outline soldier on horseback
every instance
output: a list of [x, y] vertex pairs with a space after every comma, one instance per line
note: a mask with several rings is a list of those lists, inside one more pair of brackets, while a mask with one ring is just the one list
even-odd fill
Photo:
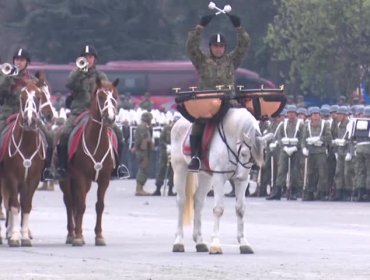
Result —
[[[4, 67], [0, 74], [0, 101], [2, 105], [2, 112], [0, 115], [0, 135], [6, 126], [6, 122], [8, 117], [13, 114], [17, 114], [19, 111], [19, 98], [21, 90], [26, 84], [26, 81], [30, 80], [37, 81], [36, 77], [31, 74], [28, 70], [28, 66], [31, 62], [31, 57], [29, 52], [23, 48], [19, 48], [13, 55], [13, 65], [4, 70]], [[47, 148], [44, 168], [41, 179], [42, 181], [51, 180], [54, 178], [51, 170], [51, 162], [53, 147], [53, 142], [52, 135], [49, 134], [45, 126], [41, 125], [40, 127], [44, 133], [47, 143]]]
[[[70, 107], [71, 113], [65, 125], [64, 131], [61, 134], [59, 143], [57, 147], [58, 158], [57, 178], [65, 178], [68, 162], [68, 143], [69, 137], [75, 125], [74, 122], [79, 115], [90, 108], [91, 93], [96, 86], [96, 81], [98, 77], [101, 80], [108, 80], [106, 74], [96, 69], [96, 64], [98, 56], [96, 49], [91, 45], [86, 45], [81, 51], [80, 56], [77, 60], [77, 69], [71, 72], [68, 78], [66, 86], [71, 90], [72, 96], [71, 94]], [[118, 161], [122, 160], [121, 154], [123, 149], [123, 140], [122, 131], [116, 126], [112, 126], [116, 134], [118, 142]], [[116, 166], [116, 170], [113, 171], [113, 176], [117, 176], [119, 178], [124, 178], [127, 174], [127, 168], [120, 162]]]
[[[234, 73], [241, 63], [248, 49], [250, 39], [248, 34], [241, 25], [241, 21], [239, 17], [235, 15], [228, 15], [231, 22], [236, 29], [237, 33], [237, 46], [232, 52], [226, 53], [227, 44], [224, 36], [218, 33], [212, 36], [209, 41], [209, 55], [204, 53], [200, 48], [200, 41], [203, 30], [210, 22], [215, 15], [204, 15], [200, 20], [195, 29], [189, 32], [186, 48], [190, 59], [198, 72], [200, 79], [199, 89], [214, 89], [218, 85], [231, 86], [232, 92], [234, 85]], [[191, 161], [188, 167], [190, 171], [199, 171], [200, 167], [200, 152], [203, 133], [206, 121], [200, 118], [196, 119], [194, 118], [190, 137], [191, 155]], [[218, 113], [213, 117], [211, 121], [220, 121], [226, 113], [230, 106], [230, 99], [223, 99], [221, 107]], [[178, 107], [179, 111], [182, 112], [181, 106]]]

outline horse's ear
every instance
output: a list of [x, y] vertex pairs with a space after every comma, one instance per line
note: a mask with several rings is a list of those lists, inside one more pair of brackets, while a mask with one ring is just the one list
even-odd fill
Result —
[[113, 86], [116, 87], [117, 87], [117, 86], [119, 83], [119, 78], [116, 78], [113, 83]]

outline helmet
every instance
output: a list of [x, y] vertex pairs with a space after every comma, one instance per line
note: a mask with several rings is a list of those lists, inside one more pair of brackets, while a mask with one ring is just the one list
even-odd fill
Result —
[[320, 108], [316, 106], [312, 106], [314, 107], [310, 107], [308, 110], [310, 116], [311, 115], [314, 113], [320, 113]]
[[364, 117], [370, 117], [370, 104], [368, 107], [367, 105], [364, 109]]
[[152, 114], [149, 112], [144, 112], [141, 116], [141, 120], [147, 122], [151, 121], [153, 118]]
[[209, 46], [211, 46], [213, 44], [222, 44], [226, 45], [226, 40], [224, 36], [222, 34], [218, 33], [213, 35], [210, 38], [209, 42]]
[[297, 114], [302, 114], [307, 115], [307, 113], [308, 113], [306, 108], [302, 107], [301, 107], [297, 109]]
[[87, 55], [91, 55], [95, 56], [96, 59], [97, 57], [97, 52], [94, 46], [90, 45], [85, 45], [83, 49], [81, 51], [80, 55], [83, 56]]
[[338, 114], [343, 114], [347, 115], [349, 114], [349, 110], [347, 106], [340, 106], [337, 111]]
[[29, 64], [31, 61], [31, 57], [29, 53], [29, 52], [22, 48], [20, 48], [14, 53], [13, 57], [13, 61], [17, 58], [22, 58], [26, 59]]
[[286, 108], [285, 107], [287, 113], [292, 112], [297, 113], [297, 109], [296, 105], [287, 105]]
[[334, 113], [338, 111], [337, 110], [339, 109], [339, 106], [337, 105], [332, 105], [330, 108], [330, 113]]
[[330, 116], [330, 106], [326, 104], [325, 104], [321, 106], [320, 113], [322, 116]]

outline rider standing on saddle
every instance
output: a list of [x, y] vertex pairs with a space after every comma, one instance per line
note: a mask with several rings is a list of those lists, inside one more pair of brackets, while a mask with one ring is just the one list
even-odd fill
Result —
[[[69, 137], [75, 125], [76, 118], [82, 113], [90, 109], [91, 97], [91, 92], [95, 89], [97, 77], [101, 80], [108, 80], [106, 74], [96, 69], [96, 63], [98, 58], [96, 49], [91, 45], [86, 45], [81, 51], [80, 56], [85, 58], [87, 62], [86, 68], [77, 68], [71, 72], [68, 78], [66, 86], [71, 91], [70, 106], [71, 113], [66, 123], [63, 131], [61, 134], [59, 143], [57, 147], [59, 165], [57, 170], [59, 178], [65, 178], [68, 162], [68, 145]], [[115, 125], [112, 127], [116, 134], [118, 142], [118, 161], [122, 159], [121, 155], [123, 148], [123, 140], [122, 131]], [[117, 170], [113, 172], [119, 178], [125, 177], [127, 174], [127, 168], [120, 162], [116, 167]]]
[[[204, 53], [200, 48], [201, 35], [204, 29], [209, 23], [215, 15], [207, 15], [202, 17], [194, 30], [189, 32], [186, 46], [189, 57], [197, 71], [200, 79], [199, 89], [215, 89], [217, 85], [231, 86], [234, 87], [234, 73], [241, 63], [248, 49], [250, 39], [248, 34], [241, 25], [241, 20], [237, 15], [227, 15], [237, 32], [237, 46], [232, 52], [226, 53], [227, 44], [225, 38], [222, 34], [216, 34], [212, 36], [209, 41], [209, 55]], [[199, 171], [200, 167], [200, 155], [202, 136], [206, 121], [201, 119], [196, 119], [193, 123], [190, 137], [191, 155], [191, 161], [188, 167], [190, 171]], [[216, 115], [216, 121], [221, 120], [230, 106], [230, 100], [224, 99], [220, 110]]]
[[[20, 94], [23, 87], [26, 86], [27, 81], [31, 80], [37, 82], [37, 78], [30, 73], [27, 68], [31, 61], [31, 57], [28, 51], [20, 47], [13, 55], [13, 68], [9, 74], [4, 74], [1, 70], [0, 79], [0, 98], [2, 106], [2, 111], [0, 115], [0, 135], [6, 127], [7, 118], [12, 115], [20, 112]], [[51, 169], [51, 162], [53, 147], [53, 140], [47, 129], [44, 125], [40, 125], [41, 130], [43, 131], [47, 142], [47, 146], [45, 164], [41, 179], [42, 181], [53, 180], [53, 175]]]

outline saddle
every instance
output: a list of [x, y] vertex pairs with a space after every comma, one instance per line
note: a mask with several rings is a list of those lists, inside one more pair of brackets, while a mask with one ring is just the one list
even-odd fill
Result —
[[[75, 126], [71, 133], [69, 137], [68, 144], [68, 160], [72, 160], [71, 159], [76, 152], [79, 144], [82, 138], [83, 132], [89, 119], [89, 115], [87, 110], [78, 116], [74, 122]], [[116, 157], [118, 156], [118, 142], [117, 137], [112, 128], [108, 128], [108, 135], [112, 143]]]
[[[216, 130], [217, 124], [212, 122], [208, 122], [205, 127], [202, 138], [201, 151], [201, 155], [202, 155], [201, 159], [202, 165], [206, 168], [202, 168], [208, 170], [210, 169], [209, 164], [209, 151], [210, 143]], [[189, 156], [191, 156], [190, 138], [191, 128], [190, 126], [187, 132], [182, 146], [183, 154]]]

